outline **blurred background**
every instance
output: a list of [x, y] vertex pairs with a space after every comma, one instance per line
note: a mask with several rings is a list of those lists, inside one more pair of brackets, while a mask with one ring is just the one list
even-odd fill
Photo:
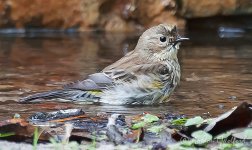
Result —
[[[134, 31], [145, 27], [149, 27], [161, 23], [168, 23], [177, 24], [178, 27], [185, 28], [188, 23], [194, 22], [195, 19], [211, 19], [211, 17], [233, 16], [248, 15], [252, 13], [252, 0], [70, 0], [0, 0], [0, 29], [7, 29], [13, 28], [18, 29], [55, 29], [66, 30], [72, 29], [78, 31], [96, 30], [115, 31]], [[251, 16], [247, 17], [248, 22], [252, 22]], [[215, 20], [220, 23], [224, 18]], [[206, 21], [208, 27], [213, 26]], [[231, 20], [234, 18], [225, 18], [225, 20]], [[5, 30], [1, 32], [7, 32], [11, 30]]]
[[[160, 113], [167, 112], [191, 115], [204, 115], [215, 116], [226, 111], [244, 101], [252, 102], [252, 0], [0, 0], [0, 119], [8, 118], [17, 113], [24, 115], [30, 115], [35, 112], [81, 107], [87, 112], [102, 112], [135, 113], [149, 112]], [[167, 104], [152, 106], [140, 106], [136, 107], [101, 105], [81, 105], [69, 103], [46, 102], [33, 104], [17, 104], [18, 99], [29, 94], [58, 88], [67, 83], [85, 78], [88, 74], [100, 71], [106, 66], [123, 57], [126, 53], [134, 48], [139, 37], [144, 29], [161, 23], [167, 23], [176, 24], [179, 28], [179, 33], [184, 36], [189, 37], [190, 41], [181, 44], [181, 48], [178, 55], [182, 71], [181, 82]]]

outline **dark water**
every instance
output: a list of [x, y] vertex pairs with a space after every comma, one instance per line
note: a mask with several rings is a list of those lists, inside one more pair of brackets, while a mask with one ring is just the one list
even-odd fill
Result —
[[20, 96], [27, 95], [28, 93], [42, 91], [58, 88], [66, 83], [83, 78], [89, 74], [102, 70], [106, 66], [123, 56], [127, 51], [135, 46], [139, 34], [128, 34], [74, 33], [40, 33], [14, 34], [0, 34], [0, 120], [11, 117], [16, 113], [26, 116], [39, 111], [47, 111], [71, 108], [82, 108], [86, 111], [91, 113], [104, 112], [129, 113], [139, 113], [146, 112], [161, 113], [165, 112], [178, 113], [189, 115], [210, 115], [215, 116], [235, 106], [242, 101], [247, 101], [252, 102], [252, 32], [236, 30], [232, 28], [224, 28], [230, 30], [224, 30], [220, 27], [219, 32], [215, 30], [188, 31], [187, 35], [192, 39], [188, 42], [183, 44], [179, 53], [179, 58], [182, 69], [182, 77], [180, 85], [170, 99], [172, 100], [166, 104], [149, 106], [136, 106], [132, 107], [128, 106], [94, 105], [81, 105], [77, 104], [49, 102], [33, 104], [22, 104], [16, 103]]

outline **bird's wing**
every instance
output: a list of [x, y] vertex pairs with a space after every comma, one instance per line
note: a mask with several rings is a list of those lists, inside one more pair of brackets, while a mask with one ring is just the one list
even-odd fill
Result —
[[119, 84], [126, 81], [130, 81], [136, 79], [138, 74], [158, 73], [164, 71], [168, 67], [166, 67], [160, 63], [156, 63], [144, 61], [144, 64], [143, 61], [139, 56], [139, 53], [133, 51], [131, 52], [130, 52], [125, 56], [116, 62], [105, 68], [104, 68], [102, 72], [89, 75], [87, 79], [84, 80], [71, 83], [64, 86], [65, 89], [73, 89], [86, 90], [84, 91], [91, 90], [102, 90], [112, 86], [116, 84]]
[[112, 86], [116, 84], [133, 80], [137, 79], [137, 75], [147, 75], [148, 73], [159, 74], [159, 75], [163, 74], [167, 72], [167, 67], [161, 64], [143, 64], [139, 65], [134, 65], [130, 67], [123, 69], [120, 68], [116, 69], [107, 70], [99, 73], [96, 73], [89, 75], [87, 79], [70, 83], [62, 87], [65, 89], [73, 89], [86, 90], [84, 91], [91, 90], [102, 90]]
[[114, 82], [120, 80], [124, 81], [134, 79], [135, 77], [133, 74], [123, 70], [111, 70], [104, 72], [96, 73], [89, 75], [87, 79], [67, 84], [62, 87], [65, 89], [73, 89], [86, 90], [84, 91], [91, 90], [102, 90], [112, 86], [116, 83]]
[[125, 71], [125, 66], [127, 66], [128, 62], [126, 61], [131, 60], [136, 60], [136, 57], [139, 55], [136, 53], [132, 53], [135, 51], [131, 51], [125, 56], [119, 60], [105, 68], [104, 68], [102, 72], [89, 75], [87, 79], [74, 82], [67, 84], [62, 87], [65, 89], [73, 89], [86, 90], [84, 91], [91, 90], [100, 90], [105, 89], [110, 86], [112, 86], [114, 85], [114, 81], [116, 81], [123, 78], [126, 79], [134, 78], [134, 75], [126, 70]]
[[87, 79], [83, 80], [81, 80], [67, 84], [62, 87], [65, 89], [73, 89], [86, 90], [84, 91], [91, 90], [100, 90], [104, 89], [109, 86], [113, 84], [113, 79], [106, 74], [102, 72], [100, 73], [96, 73], [89, 75]]

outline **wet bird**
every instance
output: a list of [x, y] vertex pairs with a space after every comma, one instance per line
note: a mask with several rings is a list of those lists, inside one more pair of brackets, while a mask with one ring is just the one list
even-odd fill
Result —
[[180, 81], [180, 67], [177, 56], [178, 51], [181, 41], [188, 40], [188, 38], [183, 38], [179, 36], [177, 29], [175, 25], [160, 24], [160, 25], [152, 27], [147, 30], [141, 35], [135, 48], [135, 49], [127, 54], [119, 60], [103, 69], [101, 72], [89, 75], [86, 79], [67, 84], [60, 89], [39, 93], [21, 98], [19, 102], [26, 103], [38, 99], [63, 99], [68, 101], [87, 102], [98, 102], [118, 105], [127, 104], [149, 104], [162, 103], [168, 101], [168, 98]]

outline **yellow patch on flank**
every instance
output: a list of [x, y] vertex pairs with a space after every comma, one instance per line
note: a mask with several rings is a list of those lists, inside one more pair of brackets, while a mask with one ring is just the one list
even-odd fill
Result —
[[95, 91], [96, 90], [92, 91], [87, 92], [93, 95], [98, 95], [102, 93], [102, 91], [97, 91], [99, 90]]
[[152, 86], [152, 88], [158, 89], [162, 89], [163, 88], [163, 84], [159, 81], [154, 81], [151, 86]]

